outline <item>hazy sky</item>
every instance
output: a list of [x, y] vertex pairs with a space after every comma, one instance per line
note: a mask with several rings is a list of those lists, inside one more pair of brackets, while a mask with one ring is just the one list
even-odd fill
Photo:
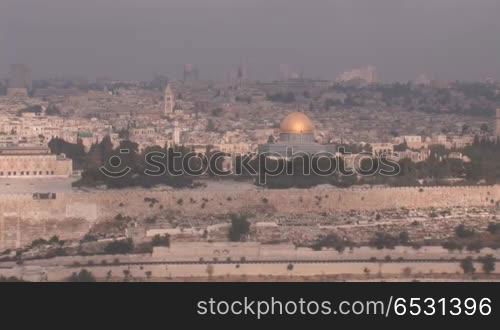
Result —
[[93, 79], [101, 74], [121, 79], [150, 79], [156, 72], [179, 78], [184, 63], [194, 63], [199, 66], [201, 78], [222, 79], [229, 69], [242, 61], [248, 63], [249, 73], [252, 79], [277, 79], [279, 63], [287, 63], [311, 77], [333, 78], [344, 70], [369, 64], [376, 66], [381, 78], [385, 81], [414, 79], [418, 73], [426, 73], [438, 79], [483, 79], [490, 76], [500, 80], [500, 0], [0, 0], [0, 77], [5, 77], [10, 63], [25, 63], [31, 66], [35, 77], [43, 77], [78, 74]]

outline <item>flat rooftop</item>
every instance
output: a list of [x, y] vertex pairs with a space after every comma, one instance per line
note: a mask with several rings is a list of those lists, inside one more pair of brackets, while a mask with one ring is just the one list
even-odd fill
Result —
[[49, 148], [41, 146], [35, 146], [31, 147], [4, 147], [0, 148], [0, 156], [5, 155], [46, 155], [51, 154], [51, 152]]
[[71, 184], [76, 178], [41, 178], [39, 179], [31, 178], [13, 179], [3, 178], [0, 181], [0, 196], [4, 194], [20, 194], [43, 193], [52, 192], [54, 193], [69, 192], [73, 190]]

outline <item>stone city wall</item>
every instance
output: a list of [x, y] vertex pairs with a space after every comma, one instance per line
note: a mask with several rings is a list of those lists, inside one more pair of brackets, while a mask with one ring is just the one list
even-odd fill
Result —
[[[217, 191], [188, 189], [165, 191], [131, 190], [114, 190], [88, 193], [84, 192], [57, 193], [55, 199], [44, 199], [34, 200], [32, 194], [1, 195], [0, 204], [0, 213], [15, 214], [22, 219], [36, 220], [53, 219], [61, 220], [75, 218], [80, 218], [92, 221], [115, 217], [119, 212], [123, 215], [142, 218], [164, 211], [176, 211], [188, 216], [217, 215], [263, 208], [272, 209], [276, 212], [286, 214], [316, 214], [326, 212], [358, 210], [379, 210], [399, 208], [417, 208], [467, 206], [494, 206], [500, 199], [500, 185], [484, 186], [404, 188], [340, 189], [298, 189], [278, 190], [260, 189], [236, 191]], [[152, 198], [155, 202], [151, 203]]]
[[406, 208], [496, 206], [500, 200], [500, 185], [491, 186], [382, 188], [362, 189], [358, 188], [348, 189], [326, 188], [275, 190], [264, 189], [232, 190], [187, 189], [163, 191], [152, 191], [135, 189], [88, 192], [57, 193], [54, 199], [41, 199], [35, 200], [31, 194], [1, 195], [0, 204], [0, 246], [21, 246], [34, 235], [23, 239], [19, 233], [12, 233], [13, 229], [22, 227], [28, 224], [35, 227], [30, 231], [50, 235], [52, 229], [64, 226], [73, 230], [69, 233], [59, 230], [62, 238], [71, 238], [82, 233], [94, 222], [113, 218], [118, 215], [142, 218], [173, 212], [192, 218], [210, 215], [222, 215], [232, 212], [259, 212], [304, 215], [311, 215], [330, 212], [355, 210], [366, 211]]

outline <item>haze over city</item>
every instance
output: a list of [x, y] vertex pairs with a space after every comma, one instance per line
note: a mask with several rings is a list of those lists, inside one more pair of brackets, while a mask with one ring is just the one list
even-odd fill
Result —
[[498, 0], [340, 0], [336, 1], [258, 0], [89, 0], [0, 0], [0, 267], [0, 282], [187, 281], [500, 281], [500, 29]]
[[91, 79], [105, 75], [115, 79], [146, 80], [159, 73], [172, 78], [181, 78], [183, 63], [193, 63], [198, 65], [202, 79], [223, 79], [230, 68], [243, 62], [247, 65], [250, 79], [270, 80], [277, 79], [279, 65], [286, 62], [307, 77], [332, 79], [343, 71], [366, 65], [376, 66], [381, 81], [408, 81], [423, 73], [435, 79], [450, 80], [483, 80], [487, 78], [500, 79], [500, 42], [500, 21], [496, 18], [500, 10], [500, 3], [496, 0], [423, 0], [419, 1], [397, 0], [363, 1], [359, 0], [311, 1], [285, 0], [168, 0], [87, 0], [3, 0], [0, 4], [0, 77], [6, 77], [11, 63], [26, 63], [30, 65], [35, 79], [59, 76], [79, 75]]

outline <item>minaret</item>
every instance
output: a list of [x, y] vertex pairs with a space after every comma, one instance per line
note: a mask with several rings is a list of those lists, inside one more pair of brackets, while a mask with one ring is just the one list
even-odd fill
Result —
[[496, 109], [495, 126], [495, 134], [497, 138], [500, 138], [500, 108], [499, 108], [497, 109]]
[[164, 101], [164, 114], [166, 115], [171, 114], [174, 112], [175, 102], [175, 96], [170, 86], [170, 84], [168, 84], [165, 90]]
[[180, 145], [180, 129], [178, 121], [174, 121], [173, 137], [173, 141], [174, 145]]

